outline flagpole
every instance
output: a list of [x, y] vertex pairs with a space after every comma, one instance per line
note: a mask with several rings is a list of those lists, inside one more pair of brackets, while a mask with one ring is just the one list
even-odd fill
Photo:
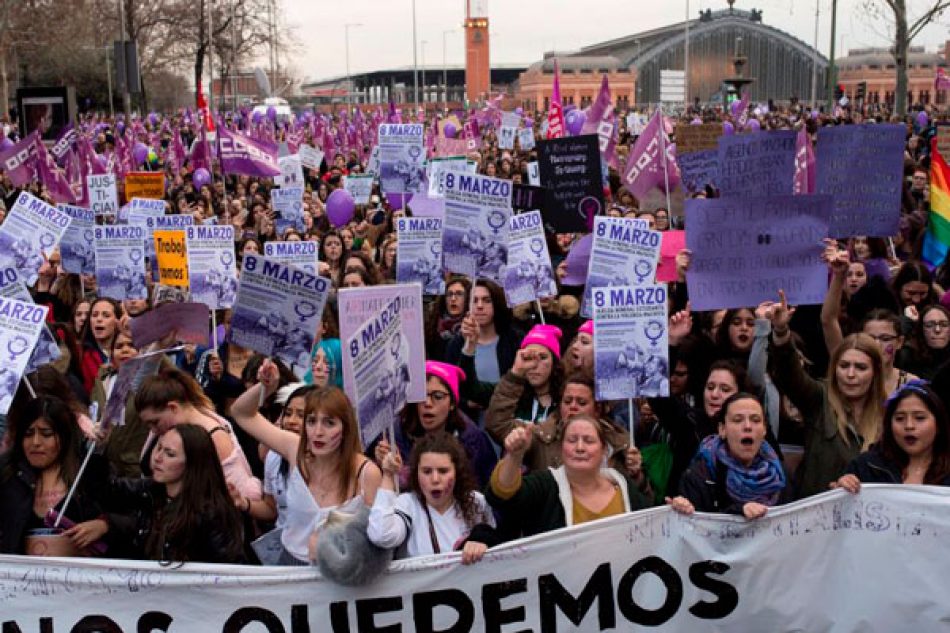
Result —
[[663, 117], [662, 108], [658, 108], [656, 116], [659, 117], [659, 124], [658, 128], [660, 140], [662, 164], [663, 164], [667, 210], [668, 215], [672, 213], [669, 182], [668, 165], [668, 161], [666, 153], [665, 132], [665, 125]]

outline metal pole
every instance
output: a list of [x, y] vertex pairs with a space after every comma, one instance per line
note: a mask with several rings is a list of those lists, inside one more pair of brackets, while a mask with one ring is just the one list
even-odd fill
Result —
[[688, 110], [689, 106], [689, 44], [690, 34], [689, 29], [690, 11], [689, 0], [686, 0], [685, 42], [684, 43], [684, 109]]
[[827, 97], [829, 110], [829, 114], [833, 113], [835, 100], [834, 94], [836, 83], [835, 45], [836, 35], [836, 26], [837, 0], [832, 0], [831, 31], [831, 37], [828, 76], [828, 92]]
[[[209, 89], [208, 93], [209, 115], [210, 119], [214, 108], [214, 100], [213, 77], [214, 72], [213, 65], [213, 0], [208, 0], [208, 52], [209, 74]], [[210, 125], [206, 120], [205, 125]]]
[[453, 32], [453, 30], [446, 30], [442, 32], [443, 48], [443, 85], [444, 109], [448, 111], [448, 94], [447, 71], [446, 39], [446, 35]]
[[[131, 106], [128, 82], [128, 69], [125, 68], [126, 64], [122, 64], [126, 72], [126, 76], [122, 81], [123, 89], [122, 95], [123, 105], [123, 109], [127, 122], [131, 117]], [[124, 0], [117, 0], [119, 11], [119, 36], [122, 43], [122, 53], [126, 62], [125, 49], [126, 34], [124, 18]]]
[[817, 109], [817, 89], [818, 67], [818, 52], [819, 28], [820, 6], [820, 1], [816, 1], [815, 22], [815, 31], [813, 51], [813, 66], [811, 92], [811, 99], [812, 109]]
[[426, 39], [421, 41], [421, 74], [422, 96], [423, 108], [425, 108], [425, 104], [427, 100], [427, 91], [425, 75], [425, 48], [427, 43]]
[[110, 118], [114, 120], [115, 117], [113, 99], [113, 94], [111, 78], [110, 47], [104, 47], [107, 70], [107, 86], [109, 106]]
[[232, 38], [231, 83], [232, 94], [234, 105], [234, 112], [238, 112], [239, 108], [239, 99], [237, 93], [237, 31], [236, 8], [236, 0], [232, 0], [231, 6], [232, 18]]
[[417, 48], [416, 17], [416, 1], [412, 0], [412, 27], [413, 49], [413, 66], [414, 88], [414, 103], [416, 107], [418, 107], [419, 99], [419, 80], [418, 71]]

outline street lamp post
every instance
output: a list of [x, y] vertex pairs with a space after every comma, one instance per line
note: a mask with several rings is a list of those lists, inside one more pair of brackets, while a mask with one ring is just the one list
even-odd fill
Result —
[[345, 43], [345, 59], [346, 81], [347, 90], [346, 101], [347, 105], [350, 105], [352, 89], [350, 75], [349, 50], [349, 29], [352, 27], [359, 27], [363, 25], [360, 23], [344, 23]]
[[447, 72], [446, 40], [446, 34], [454, 33], [454, 29], [451, 29], [442, 31], [443, 55], [443, 87], [444, 107], [447, 112], [448, 106], [448, 95]]
[[425, 49], [428, 42], [425, 40], [421, 40], [421, 74], [422, 96], [423, 109], [425, 109], [425, 104], [427, 100], [427, 86], [425, 76]]
[[417, 108], [418, 107], [419, 99], [419, 84], [417, 52], [416, 12], [416, 4], [415, 0], [412, 0], [412, 27], [413, 49], [413, 68], [414, 90], [414, 102]]
[[833, 113], [835, 102], [835, 87], [837, 82], [835, 56], [836, 25], [837, 9], [837, 0], [832, 0], [831, 27], [831, 39], [830, 46], [829, 65], [827, 81], [828, 85], [828, 105], [829, 113]]

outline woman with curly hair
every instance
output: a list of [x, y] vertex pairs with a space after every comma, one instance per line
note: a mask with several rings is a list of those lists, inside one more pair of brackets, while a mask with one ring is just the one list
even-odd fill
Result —
[[479, 561], [487, 548], [486, 544], [469, 538], [474, 527], [494, 527], [494, 517], [482, 494], [478, 491], [464, 448], [451, 434], [441, 431], [421, 437], [414, 446], [410, 458], [410, 490], [396, 497], [395, 481], [402, 464], [398, 451], [389, 452], [383, 462], [383, 480], [371, 511], [367, 534], [370, 540], [380, 547], [392, 549], [404, 545], [407, 557], [420, 556], [462, 550], [462, 563], [467, 564]]

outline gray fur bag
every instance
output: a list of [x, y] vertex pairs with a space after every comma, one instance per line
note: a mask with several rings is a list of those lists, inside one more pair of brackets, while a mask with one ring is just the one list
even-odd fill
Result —
[[355, 513], [331, 512], [319, 535], [316, 552], [316, 563], [322, 575], [329, 580], [345, 586], [362, 586], [372, 582], [387, 569], [393, 557], [393, 551], [381, 548], [372, 543], [367, 536], [367, 531], [370, 508], [364, 505]]

